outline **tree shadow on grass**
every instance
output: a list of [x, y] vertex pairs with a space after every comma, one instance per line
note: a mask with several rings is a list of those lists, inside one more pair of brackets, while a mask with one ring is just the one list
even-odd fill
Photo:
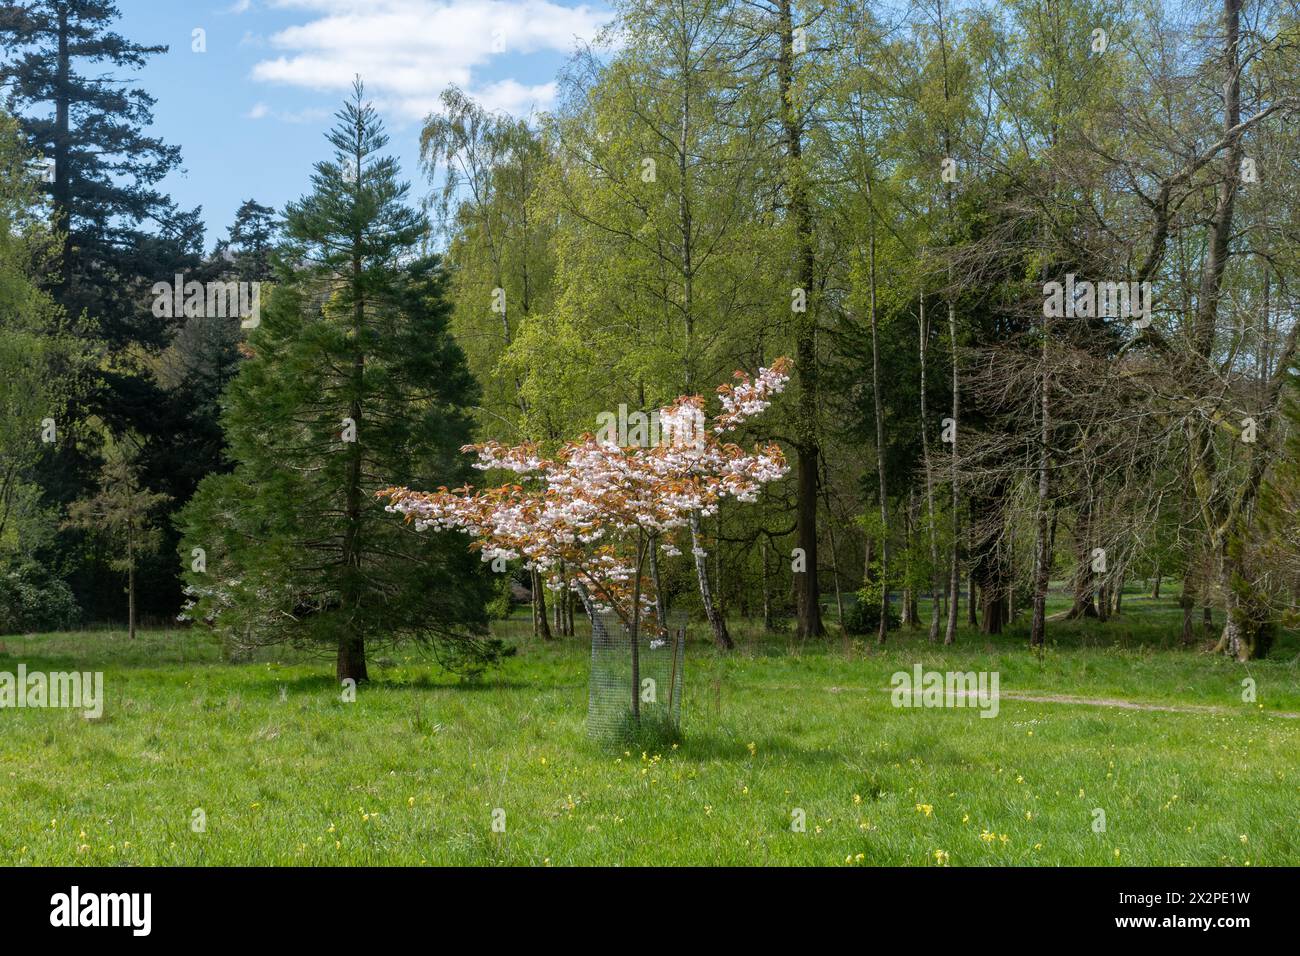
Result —
[[455, 678], [421, 675], [412, 679], [390, 680], [381, 679], [372, 680], [369, 686], [373, 689], [395, 689], [440, 690], [455, 692], [474, 692], [500, 690], [531, 690], [544, 691], [552, 688], [534, 683], [502, 678], [488, 678], [477, 680], [459, 680]]
[[[506, 679], [485, 679], [477, 681], [461, 681], [443, 676], [423, 674], [415, 677], [397, 679], [377, 677], [358, 685], [358, 694], [363, 695], [368, 692], [397, 690], [467, 692], [502, 690], [548, 690], [535, 684]], [[282, 685], [295, 692], [309, 693], [326, 692], [333, 693], [340, 692], [341, 685], [333, 676], [326, 674], [298, 676], [290, 679], [276, 679], [272, 677], [258, 683], [273, 690]]]
[[688, 728], [683, 734], [683, 738], [678, 750], [673, 752], [673, 759], [700, 762], [719, 760], [732, 762], [761, 760], [775, 756], [797, 763], [807, 765], [842, 764], [846, 762], [846, 755], [834, 750], [804, 748], [776, 738], [764, 737], [754, 737], [754, 752], [749, 751], [749, 742], [730, 736], [724, 736], [713, 731], [693, 731]]
[[0, 653], [0, 670], [16, 674], [19, 664], [24, 665], [27, 672], [52, 672], [93, 671], [104, 669], [96, 662], [87, 663], [69, 655], [42, 655], [14, 654], [12, 647], [8, 653]]

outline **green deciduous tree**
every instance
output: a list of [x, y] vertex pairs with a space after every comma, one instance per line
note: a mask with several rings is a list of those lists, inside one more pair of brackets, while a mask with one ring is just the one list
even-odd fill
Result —
[[140, 442], [136, 436], [128, 435], [118, 441], [107, 435], [104, 446], [105, 460], [100, 472], [98, 488], [92, 496], [74, 502], [69, 509], [68, 523], [93, 535], [106, 538], [112, 549], [111, 568], [127, 574], [128, 616], [128, 632], [131, 639], [135, 638], [137, 618], [137, 569], [140, 558], [156, 550], [161, 540], [158, 510], [169, 500], [166, 495], [149, 491], [143, 483], [138, 464]]
[[[48, 209], [40, 197], [35, 177], [15, 119], [0, 111], [0, 571], [9, 583], [0, 599], [0, 629], [66, 625], [77, 606], [51, 561], [50, 546], [57, 528], [58, 512], [42, 501], [37, 480], [37, 468], [66, 421], [65, 411], [84, 374], [86, 357], [77, 340], [63, 328], [61, 311], [40, 287], [42, 278], [57, 262], [57, 237], [48, 227]], [[61, 610], [51, 618], [39, 610], [45, 606]]]

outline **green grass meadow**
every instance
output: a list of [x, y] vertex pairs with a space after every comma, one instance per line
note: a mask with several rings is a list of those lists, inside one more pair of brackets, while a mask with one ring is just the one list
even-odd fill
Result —
[[[1300, 639], [1287, 633], [1268, 660], [1242, 665], [1179, 645], [1175, 604], [1131, 595], [1124, 616], [1106, 622], [1054, 623], [1043, 655], [1027, 650], [1023, 623], [995, 639], [964, 631], [953, 648], [931, 646], [922, 631], [895, 632], [883, 650], [870, 641], [800, 644], [788, 637], [761, 636], [736, 623], [739, 650], [719, 656], [698, 632], [687, 649], [681, 742], [653, 750], [604, 749], [588, 739], [585, 726], [589, 648], [583, 636], [545, 644], [531, 640], [526, 619], [503, 622], [498, 630], [519, 652], [476, 683], [466, 683], [413, 652], [371, 656], [371, 683], [346, 704], [333, 680], [332, 661], [290, 653], [241, 665], [222, 664], [214, 636], [195, 631], [92, 631], [0, 638], [0, 670], [103, 670], [107, 703], [99, 720], [66, 710], [0, 709], [0, 862], [10, 865], [856, 865], [1296, 865], [1300, 860], [1300, 721]], [[917, 663], [931, 670], [998, 671], [1002, 698], [996, 719], [972, 709], [903, 709], [890, 705], [890, 675]], [[1190, 710], [1179, 712], [1012, 699], [1014, 695], [1108, 698]], [[1242, 680], [1256, 681], [1257, 702], [1242, 702]], [[493, 831], [494, 811], [504, 811], [504, 832]]]

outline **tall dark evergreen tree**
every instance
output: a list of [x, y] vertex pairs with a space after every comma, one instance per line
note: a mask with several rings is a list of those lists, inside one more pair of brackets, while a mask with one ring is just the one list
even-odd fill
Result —
[[[169, 427], [178, 437], [166, 454], [170, 461], [171, 493], [180, 501], [187, 501], [205, 475], [228, 468], [220, 422], [220, 397], [242, 363], [239, 348], [247, 333], [243, 318], [188, 316], [158, 362], [157, 379], [167, 392], [173, 421]], [[274, 210], [249, 199], [240, 208], [226, 238], [217, 244], [211, 257], [192, 275], [199, 279], [225, 283], [257, 283], [260, 302], [260, 284], [272, 280], [271, 255], [280, 234]]]
[[217, 244], [216, 255], [229, 263], [230, 271], [242, 281], [265, 281], [272, 278], [271, 256], [278, 232], [274, 208], [260, 204], [253, 199], [247, 199], [238, 209], [227, 239]]
[[141, 329], [117, 330], [113, 325], [126, 317], [139, 317], [139, 306], [116, 312], [103, 308], [111, 288], [139, 272], [139, 246], [146, 237], [140, 227], [149, 219], [164, 225], [176, 219], [180, 232], [192, 231], [198, 222], [194, 214], [178, 217], [170, 201], [153, 187], [181, 161], [179, 149], [147, 135], [154, 98], [109, 73], [94, 75], [84, 67], [97, 63], [114, 69], [137, 68], [168, 47], [135, 44], [110, 29], [121, 12], [108, 0], [32, 0], [26, 3], [0, 3], [0, 47], [9, 52], [0, 66], [0, 80], [9, 90], [9, 109], [20, 118], [32, 149], [54, 165], [49, 189], [55, 206], [56, 224], [64, 230], [62, 264], [55, 295], [73, 316], [88, 308], [106, 334], [128, 330], [138, 339]]
[[478, 667], [495, 652], [484, 636], [487, 577], [461, 541], [430, 542], [384, 511], [374, 492], [392, 484], [452, 485], [467, 478], [461, 447], [472, 435], [468, 409], [479, 396], [463, 354], [448, 333], [444, 274], [437, 260], [415, 256], [428, 227], [424, 216], [405, 205], [408, 185], [399, 183], [396, 162], [378, 154], [388, 140], [359, 83], [328, 138], [336, 154], [315, 167], [313, 192], [286, 209], [287, 247], [280, 259], [280, 277], [247, 344], [250, 355], [227, 393], [224, 423], [236, 469], [205, 480], [181, 519], [186, 533], [181, 555], [190, 563], [199, 547], [207, 567], [187, 575], [196, 601], [191, 616], [213, 622], [237, 643], [320, 642], [335, 649], [338, 679], [367, 679], [366, 648], [376, 641], [409, 638], [430, 642], [447, 663]]
[[[157, 452], [174, 444], [177, 435], [167, 431], [169, 417], [158, 413], [165, 400], [151, 368], [150, 356], [167, 344], [175, 328], [150, 312], [151, 284], [200, 266], [204, 236], [198, 210], [180, 212], [156, 186], [180, 161], [179, 149], [147, 134], [154, 98], [132, 85], [126, 74], [168, 48], [135, 43], [112, 30], [120, 10], [109, 0], [32, 0], [0, 3], [0, 84], [6, 91], [8, 108], [19, 120], [29, 149], [44, 161], [53, 222], [61, 234], [59, 262], [45, 283], [62, 310], [63, 321], [99, 357], [95, 373], [67, 406], [58, 435], [37, 476], [46, 506], [62, 510], [96, 488], [102, 464], [101, 435], [136, 433], [145, 444], [139, 459], [144, 482], [155, 490], [166, 481], [166, 455]], [[85, 532], [70, 526], [61, 532], [56, 550], [81, 603], [91, 619], [117, 615], [120, 579]], [[169, 579], [141, 594], [141, 612], [147, 614], [174, 614], [179, 590], [170, 561], [154, 571]]]
[[[180, 505], [190, 499], [205, 476], [231, 470], [221, 423], [221, 396], [243, 362], [239, 349], [248, 332], [240, 318], [198, 315], [187, 317], [155, 365], [155, 379], [165, 393], [165, 400], [157, 409], [159, 433], [170, 436], [169, 441], [152, 443], [148, 463], [155, 486]], [[255, 283], [259, 284], [271, 281], [270, 255], [279, 235], [274, 210], [249, 199], [239, 208], [228, 234], [199, 268], [186, 271], [187, 279], [225, 283]], [[166, 528], [157, 567], [149, 568], [156, 586], [151, 594], [161, 600], [169, 596], [173, 608], [182, 604], [182, 584], [173, 558], [180, 533], [170, 525]]]

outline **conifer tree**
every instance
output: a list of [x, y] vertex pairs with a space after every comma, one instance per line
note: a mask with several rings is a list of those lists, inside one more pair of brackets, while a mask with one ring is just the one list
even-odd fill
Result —
[[184, 514], [182, 552], [194, 605], [187, 614], [216, 624], [240, 644], [321, 643], [335, 650], [337, 679], [367, 680], [367, 647], [378, 641], [413, 639], [429, 642], [444, 664], [474, 670], [493, 657], [496, 645], [485, 639], [487, 576], [458, 540], [429, 543], [385, 513], [374, 492], [391, 484], [455, 485], [467, 477], [459, 449], [472, 437], [469, 411], [479, 395], [462, 352], [447, 332], [446, 279], [438, 260], [415, 255], [428, 227], [426, 217], [404, 204], [408, 189], [393, 159], [379, 155], [388, 140], [358, 81], [329, 138], [335, 155], [315, 165], [312, 193], [286, 207], [286, 244], [275, 289], [263, 303], [261, 324], [248, 337], [247, 358], [226, 394], [224, 421], [234, 472], [206, 479]]
[[10, 110], [19, 116], [31, 148], [49, 164], [48, 186], [63, 244], [55, 295], [73, 317], [86, 307], [103, 323], [106, 336], [121, 330], [112, 326], [139, 310], [103, 308], [105, 297], [129, 295], [122, 280], [138, 271], [142, 223], [151, 220], [191, 233], [198, 223], [176, 215], [170, 201], [153, 187], [180, 163], [180, 150], [144, 133], [152, 120], [153, 97], [102, 72], [102, 68], [138, 68], [168, 47], [134, 43], [111, 29], [121, 12], [109, 0], [36, 0], [26, 3], [0, 3], [0, 46], [9, 54], [0, 65], [0, 84], [8, 88]]

